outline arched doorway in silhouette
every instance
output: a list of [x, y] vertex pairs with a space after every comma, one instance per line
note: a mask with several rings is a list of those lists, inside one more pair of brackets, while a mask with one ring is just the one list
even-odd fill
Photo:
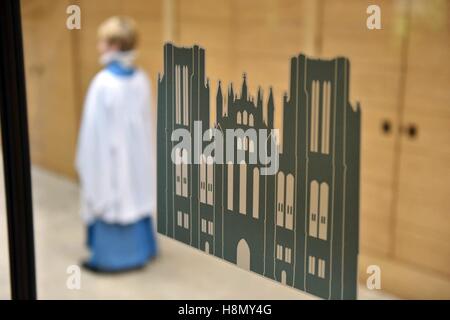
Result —
[[250, 270], [250, 249], [246, 240], [245, 239], [241, 239], [238, 243], [236, 257], [237, 257], [236, 264], [240, 267], [247, 270]]
[[206, 241], [205, 243], [205, 247], [204, 251], [208, 254], [210, 253], [210, 249], [209, 242]]
[[281, 280], [280, 280], [282, 284], [286, 285], [286, 280], [287, 276], [286, 271], [283, 270], [281, 273]]

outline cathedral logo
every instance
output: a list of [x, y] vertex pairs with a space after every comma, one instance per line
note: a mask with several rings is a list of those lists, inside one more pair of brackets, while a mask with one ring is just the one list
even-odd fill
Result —
[[232, 84], [225, 88], [220, 82], [215, 98], [216, 118], [210, 127], [210, 87], [205, 75], [205, 50], [199, 47], [181, 48], [167, 43], [164, 47], [164, 74], [158, 78], [158, 174], [158, 232], [261, 275], [326, 299], [355, 299], [357, 292], [357, 265], [359, 234], [359, 189], [360, 125], [361, 113], [359, 105], [352, 106], [349, 101], [349, 60], [340, 57], [330, 60], [313, 59], [301, 54], [291, 59], [289, 92], [284, 95], [282, 136], [286, 137], [280, 145], [276, 140], [277, 133], [274, 127], [275, 100], [271, 89], [264, 107], [262, 90], [258, 90], [254, 99], [248, 91], [247, 79], [244, 75], [240, 92], [236, 92]]

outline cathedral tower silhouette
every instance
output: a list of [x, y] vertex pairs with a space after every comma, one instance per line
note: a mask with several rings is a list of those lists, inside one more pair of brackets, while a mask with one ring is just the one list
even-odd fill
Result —
[[[252, 136], [235, 137], [235, 160], [228, 163], [215, 163], [213, 159], [200, 154], [200, 163], [193, 163], [186, 149], [175, 148], [178, 142], [170, 140], [174, 129], [183, 128], [194, 134], [194, 121], [202, 122], [202, 137], [209, 128], [210, 119], [209, 84], [205, 77], [205, 51], [199, 47], [181, 48], [168, 43], [164, 47], [164, 73], [158, 81], [158, 232], [183, 242], [208, 253], [285, 284], [327, 299], [356, 299], [358, 245], [359, 203], [360, 107], [353, 108], [349, 101], [349, 60], [340, 57], [330, 60], [313, 59], [300, 55], [291, 59], [290, 84], [289, 92], [283, 96], [283, 141], [280, 147], [279, 168], [275, 175], [261, 175], [262, 164], [254, 164], [248, 159], [256, 149], [257, 142]], [[244, 73], [240, 94], [236, 94], [231, 83], [227, 88], [220, 81], [215, 98], [216, 116], [214, 127], [224, 133], [228, 129], [266, 129], [273, 134], [275, 106], [272, 89], [268, 93], [265, 116], [262, 90], [258, 89], [255, 100], [248, 91], [247, 77]], [[244, 160], [236, 163], [238, 152], [244, 154]], [[266, 146], [269, 152], [274, 152], [269, 142]], [[179, 161], [172, 163], [172, 152]]]

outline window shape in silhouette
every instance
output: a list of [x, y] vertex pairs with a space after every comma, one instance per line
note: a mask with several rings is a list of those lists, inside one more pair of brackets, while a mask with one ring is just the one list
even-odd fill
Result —
[[259, 215], [259, 193], [260, 189], [259, 180], [259, 170], [256, 166], [253, 171], [253, 218], [258, 219]]
[[242, 160], [239, 166], [240, 168], [240, 172], [239, 193], [239, 212], [242, 214], [246, 214], [247, 186], [247, 164], [243, 161]]
[[309, 256], [308, 263], [308, 273], [314, 275], [315, 273], [315, 257], [313, 256]]
[[291, 263], [291, 249], [287, 247], [285, 247], [285, 262], [287, 263]]
[[318, 152], [318, 143], [319, 111], [320, 88], [319, 80], [313, 80], [312, 85], [311, 107], [310, 122], [310, 152]]
[[319, 185], [317, 181], [313, 180], [310, 184], [310, 196], [309, 215], [310, 219], [309, 220], [309, 235], [313, 237], [317, 237], [317, 219], [319, 203]]
[[322, 127], [321, 148], [321, 152], [324, 154], [329, 154], [330, 127], [330, 116], [331, 94], [331, 85], [330, 81], [323, 82], [322, 95], [322, 124], [321, 122]]
[[183, 197], [188, 197], [188, 154], [186, 149], [182, 149], [182, 194]]
[[206, 158], [202, 153], [200, 160], [200, 199], [201, 203], [206, 203]]
[[183, 69], [183, 122], [185, 126], [189, 126], [189, 93], [189, 85], [188, 70], [187, 66], [184, 66]]
[[177, 213], [177, 225], [181, 227], [182, 225], [183, 227], [183, 219], [182, 212], [178, 210]]
[[325, 260], [319, 258], [318, 261], [318, 276], [319, 278], [323, 278], [324, 280], [325, 276]]
[[181, 93], [180, 95], [181, 89], [181, 84], [180, 67], [178, 64], [175, 68], [175, 99], [176, 119], [176, 124], [180, 124], [182, 123], [181, 118], [182, 120], [181, 111]]
[[294, 178], [292, 174], [288, 174], [286, 180], [286, 204], [285, 223], [285, 227], [290, 230], [293, 230], [293, 216], [294, 218], [293, 211], [294, 189]]
[[329, 188], [327, 183], [323, 182], [320, 185], [320, 205], [319, 210], [320, 214], [319, 225], [319, 238], [323, 240], [327, 240], [327, 228], [328, 212]]
[[284, 173], [280, 171], [278, 174], [277, 179], [277, 217], [276, 221], [278, 226], [284, 226], [284, 190], [285, 184]]
[[207, 202], [210, 206], [214, 204], [213, 198], [214, 180], [214, 174], [213, 159], [210, 155], [209, 157], [208, 155], [206, 167], [207, 165]]
[[253, 113], [252, 115], [250, 112], [249, 117], [248, 125], [253, 127], [254, 125], [254, 118]]
[[207, 231], [207, 222], [206, 220], [202, 218], [201, 221], [201, 231], [204, 233], [208, 232]]
[[227, 206], [228, 210], [233, 210], [233, 193], [234, 189], [233, 182], [233, 165], [231, 161], [227, 163]]
[[210, 221], [208, 223], [208, 233], [209, 235], [213, 235], [213, 223], [214, 222]]
[[175, 159], [176, 183], [176, 195], [182, 196], [182, 169], [181, 158], [182, 160], [181, 154], [181, 150], [178, 148], [176, 148], [175, 153]]
[[278, 260], [283, 260], [283, 247], [281, 245], [277, 244], [277, 249], [276, 256]]
[[185, 228], [188, 229], [189, 229], [189, 215], [186, 213], [184, 213], [184, 219], [183, 223]]

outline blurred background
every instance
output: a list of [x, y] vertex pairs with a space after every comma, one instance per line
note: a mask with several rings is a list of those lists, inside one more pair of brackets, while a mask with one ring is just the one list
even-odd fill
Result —
[[[360, 298], [450, 298], [450, 0], [150, 0], [21, 0], [24, 39], [29, 125], [33, 172], [33, 187], [38, 285], [39, 298], [233, 298], [302, 299], [310, 296], [241, 270], [174, 241], [160, 237], [161, 256], [144, 270], [130, 275], [98, 276], [83, 273], [81, 290], [73, 291], [66, 288], [66, 267], [79, 262], [84, 255], [84, 229], [79, 215], [79, 192], [74, 166], [75, 149], [83, 102], [89, 82], [100, 68], [96, 46], [98, 24], [113, 15], [128, 15], [136, 20], [140, 33], [138, 64], [151, 76], [155, 102], [152, 107], [156, 113], [156, 78], [163, 69], [163, 43], [167, 41], [186, 46], [197, 44], [206, 49], [206, 72], [211, 84], [211, 98], [215, 97], [218, 79], [240, 85], [243, 71], [247, 73], [249, 89], [255, 95], [257, 86], [274, 89], [277, 127], [282, 126], [282, 97], [289, 85], [289, 58], [302, 52], [315, 57], [330, 58], [339, 55], [349, 57], [351, 64], [350, 101], [362, 103], [360, 256], [359, 260]], [[73, 3], [81, 7], [81, 30], [66, 29], [66, 8]], [[381, 30], [370, 30], [366, 27], [367, 7], [374, 4], [381, 7]], [[369, 275], [366, 271], [369, 265], [381, 266], [381, 290], [368, 290], [365, 284]], [[1, 204], [0, 268], [7, 271], [4, 200]], [[2, 271], [0, 277], [0, 298], [9, 298], [8, 274]]]

